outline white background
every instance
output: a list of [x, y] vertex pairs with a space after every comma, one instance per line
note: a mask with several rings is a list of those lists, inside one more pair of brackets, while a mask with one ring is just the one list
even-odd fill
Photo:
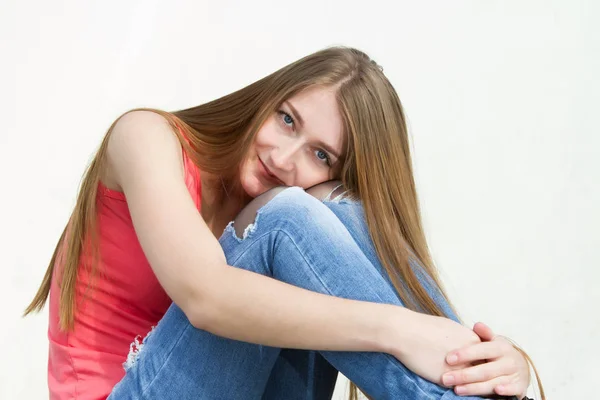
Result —
[[[600, 234], [600, 141], [599, 136], [600, 6], [595, 1], [325, 1], [321, 0], [285, 1], [33, 1], [1, 0], [0, 5], [0, 183], [1, 324], [0, 399], [39, 399], [47, 397], [46, 380], [47, 346], [47, 312], [23, 319], [19, 316], [39, 284], [58, 237], [71, 211], [82, 172], [110, 123], [124, 111], [141, 105], [173, 110], [199, 104], [239, 88], [304, 55], [332, 44], [351, 45], [365, 51], [381, 64], [403, 100], [413, 141], [415, 169], [426, 229], [437, 265], [457, 306], [468, 323], [481, 320], [520, 343], [536, 361], [550, 399], [597, 398], [599, 319], [598, 279]], [[345, 385], [339, 385], [335, 398], [341, 400]]]

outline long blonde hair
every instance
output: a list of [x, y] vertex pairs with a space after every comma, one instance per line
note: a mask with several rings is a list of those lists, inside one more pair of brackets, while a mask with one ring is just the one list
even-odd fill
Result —
[[[411, 262], [415, 260], [442, 297], [449, 302], [432, 261], [423, 230], [413, 174], [406, 123], [398, 95], [378, 65], [364, 53], [353, 48], [333, 47], [311, 54], [235, 92], [213, 101], [195, 107], [173, 112], [151, 109], [167, 118], [190, 157], [201, 170], [219, 176], [227, 186], [237, 186], [238, 169], [256, 133], [265, 121], [286, 99], [313, 85], [335, 86], [347, 135], [347, 149], [341, 170], [341, 179], [348, 191], [363, 203], [367, 225], [378, 256], [406, 308], [442, 317], [444, 312], [423, 287]], [[96, 195], [103, 169], [107, 143], [115, 121], [108, 131], [96, 155], [85, 174], [73, 213], [57, 245], [41, 285], [25, 314], [42, 309], [48, 296], [57, 259], [60, 255], [61, 272], [56, 278], [60, 284], [60, 325], [63, 330], [73, 329], [76, 307], [75, 289], [80, 268], [87, 268], [95, 275], [99, 258], [96, 242]], [[93, 256], [88, 264], [82, 266], [81, 257], [88, 244]], [[357, 389], [352, 385], [350, 398], [357, 398]], [[183, 134], [176, 127], [181, 127]]]

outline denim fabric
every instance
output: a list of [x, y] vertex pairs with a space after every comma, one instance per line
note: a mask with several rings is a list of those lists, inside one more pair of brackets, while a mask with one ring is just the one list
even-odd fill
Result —
[[[222, 338], [193, 327], [179, 308], [173, 304], [155, 329], [148, 336], [132, 362], [128, 363], [126, 375], [115, 387], [108, 399], [179, 399], [331, 399], [338, 369], [373, 399], [419, 400], [480, 399], [476, 397], [458, 397], [452, 390], [438, 386], [413, 373], [391, 355], [371, 352], [320, 352], [273, 348]], [[321, 202], [298, 188], [290, 188], [283, 191], [258, 211], [255, 221], [242, 238], [237, 237], [230, 223], [220, 240], [229, 264], [277, 279], [313, 291], [356, 300], [403, 305], [378, 260], [368, 234], [360, 203], [347, 200]], [[449, 312], [448, 308], [423, 274], [419, 273], [430, 293]]]

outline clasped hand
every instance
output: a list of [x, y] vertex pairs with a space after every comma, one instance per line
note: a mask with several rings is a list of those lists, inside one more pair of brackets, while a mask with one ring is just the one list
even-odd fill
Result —
[[523, 355], [504, 337], [497, 335], [485, 324], [477, 323], [472, 330], [446, 318], [415, 313], [414, 317], [419, 320], [412, 326], [416, 327], [407, 340], [409, 340], [396, 357], [415, 373], [435, 383], [448, 387], [453, 387], [457, 395], [485, 396], [495, 394], [506, 396], [524, 396], [530, 381], [529, 365]]

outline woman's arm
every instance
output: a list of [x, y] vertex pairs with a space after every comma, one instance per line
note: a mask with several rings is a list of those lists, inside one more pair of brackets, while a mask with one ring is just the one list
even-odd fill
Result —
[[184, 183], [181, 146], [167, 122], [160, 115], [149, 112], [134, 112], [124, 115], [115, 126], [109, 141], [108, 154], [109, 174], [125, 194], [138, 238], [154, 272], [170, 297], [186, 314], [194, 326], [228, 338], [272, 346], [321, 350], [380, 351], [393, 354], [414, 371], [438, 383], [448, 367], [443, 361], [446, 352], [478, 341], [477, 336], [470, 330], [444, 318], [429, 317], [395, 306], [348, 300], [311, 292], [250, 272], [228, 266], [219, 243], [199, 214]]
[[[182, 308], [194, 326], [228, 338], [280, 347], [313, 348], [335, 350], [383, 350], [384, 328], [382, 321], [399, 316], [402, 311], [390, 306], [378, 306], [334, 298], [300, 289], [263, 276], [228, 266], [220, 245], [198, 212], [184, 184], [181, 145], [165, 120], [157, 114], [144, 112], [133, 112], [122, 117], [114, 128], [109, 143], [108, 152], [109, 168], [116, 182], [125, 193], [136, 234], [154, 272], [171, 299]], [[326, 334], [325, 329], [333, 324], [336, 334]]]

